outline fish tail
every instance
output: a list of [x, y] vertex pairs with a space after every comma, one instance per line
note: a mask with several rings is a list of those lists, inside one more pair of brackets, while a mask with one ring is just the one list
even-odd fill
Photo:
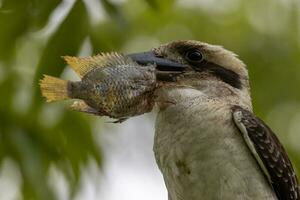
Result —
[[42, 95], [46, 98], [46, 102], [58, 101], [68, 99], [70, 98], [68, 94], [68, 83], [69, 81], [64, 80], [54, 77], [46, 75], [44, 75], [44, 78], [40, 80], [40, 87]]

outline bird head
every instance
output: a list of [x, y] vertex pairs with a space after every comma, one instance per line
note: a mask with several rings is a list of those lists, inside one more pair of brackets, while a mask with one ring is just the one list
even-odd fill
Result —
[[[170, 91], [174, 91], [180, 92], [189, 91], [187, 95], [191, 95], [191, 90], [194, 91], [193, 95], [200, 94], [212, 99], [230, 101], [229, 103], [240, 104], [251, 109], [251, 101], [249, 91], [249, 84], [248, 71], [245, 64], [232, 52], [225, 49], [223, 47], [193, 40], [181, 40], [162, 45], [147, 52], [133, 54], [129, 55], [132, 59], [141, 64], [156, 64], [157, 74], [157, 80], [162, 84], [158, 93], [163, 94], [170, 93]], [[179, 100], [172, 96], [173, 100]]]

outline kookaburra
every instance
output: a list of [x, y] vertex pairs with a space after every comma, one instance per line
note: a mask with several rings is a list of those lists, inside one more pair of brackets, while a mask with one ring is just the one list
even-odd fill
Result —
[[129, 55], [131, 58], [141, 64], [153, 63], [157, 64], [157, 78], [162, 84], [156, 92], [159, 111], [157, 116], [154, 149], [156, 160], [163, 175], [169, 196], [169, 200], [255, 200], [285, 200], [300, 199], [297, 177], [287, 154], [274, 133], [267, 125], [253, 114], [250, 94], [249, 79], [246, 66], [235, 54], [221, 47], [197, 41], [176, 41], [163, 45], [148, 52]]

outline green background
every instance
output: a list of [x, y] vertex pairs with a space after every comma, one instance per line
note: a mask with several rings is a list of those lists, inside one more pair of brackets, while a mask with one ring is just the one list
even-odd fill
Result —
[[[45, 180], [49, 175], [49, 170], [53, 165], [63, 173], [71, 187], [71, 193], [75, 193], [83, 168], [90, 158], [95, 160], [101, 169], [101, 146], [94, 140], [95, 134], [91, 128], [96, 118], [66, 110], [64, 103], [45, 104], [39, 91], [38, 80], [45, 74], [67, 78], [73, 77], [72, 73], [65, 69], [66, 65], [60, 57], [64, 55], [84, 55], [91, 49], [90, 54], [106, 51], [120, 51], [126, 53], [148, 50], [162, 43], [180, 39], [193, 39], [221, 45], [235, 52], [247, 65], [249, 69], [255, 113], [266, 121], [277, 134], [286, 148], [296, 168], [300, 168], [300, 94], [299, 90], [300, 80], [300, 4], [298, 0], [249, 0], [182, 0], [178, 1], [168, 0], [125, 0], [121, 1], [97, 0], [74, 1], [46, 0], [0, 0], [0, 160], [0, 164], [8, 161], [13, 163], [21, 183], [22, 199], [55, 199], [52, 186]], [[68, 2], [73, 2], [67, 7]]]

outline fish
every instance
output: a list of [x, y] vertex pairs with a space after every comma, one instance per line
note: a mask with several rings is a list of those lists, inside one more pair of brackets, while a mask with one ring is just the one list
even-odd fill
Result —
[[93, 114], [99, 116], [107, 116], [111, 118], [118, 119], [114, 122], [122, 122], [131, 117], [143, 114], [149, 112], [153, 109], [155, 102], [155, 97], [154, 92], [157, 87], [155, 68], [155, 64], [147, 65], [140, 65], [127, 56], [114, 52], [109, 53], [102, 53], [97, 55], [82, 58], [70, 56], [64, 56], [63, 58], [66, 62], [80, 77], [81, 81], [68, 81], [53, 76], [45, 75], [40, 81], [40, 87], [42, 95], [46, 98], [46, 102], [50, 102], [71, 99], [76, 99], [70, 107], [71, 110]]

